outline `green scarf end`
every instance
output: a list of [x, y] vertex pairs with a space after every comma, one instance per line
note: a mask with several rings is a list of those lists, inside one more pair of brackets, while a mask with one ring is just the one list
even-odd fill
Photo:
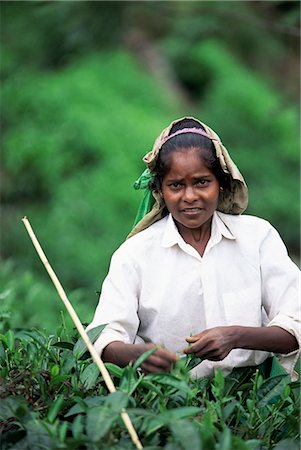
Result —
[[135, 190], [146, 189], [142, 200], [139, 206], [137, 214], [134, 222], [133, 227], [147, 214], [150, 212], [155, 202], [155, 200], [149, 187], [149, 183], [153, 178], [148, 168], [144, 170], [144, 171], [139, 178], [135, 181], [133, 186]]
[[144, 189], [148, 188], [150, 180], [151, 182], [153, 178], [148, 168], [144, 170], [144, 171], [140, 176], [134, 183], [133, 186], [135, 190]]

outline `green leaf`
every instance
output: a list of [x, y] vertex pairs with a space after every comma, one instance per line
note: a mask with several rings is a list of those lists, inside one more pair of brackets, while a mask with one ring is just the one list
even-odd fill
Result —
[[17, 415], [17, 411], [21, 406], [21, 408], [25, 408], [27, 407], [26, 400], [22, 397], [15, 397], [12, 396], [1, 399], [0, 406], [0, 420], [4, 421]]
[[232, 435], [231, 438], [231, 450], [261, 450], [262, 448], [261, 441], [255, 439], [247, 440], [247, 441], [238, 436]]
[[285, 387], [290, 381], [290, 376], [283, 374], [270, 378], [263, 382], [263, 383], [260, 387], [257, 392], [258, 407], [263, 407], [273, 402], [274, 398], [281, 395]]
[[158, 387], [150, 381], [148, 380], [144, 377], [141, 381], [140, 386], [145, 388], [149, 391], [153, 392], [160, 396], [164, 395], [162, 393], [162, 392], [159, 387]]
[[80, 439], [81, 435], [82, 435], [84, 426], [83, 423], [83, 416], [80, 414], [78, 414], [73, 421], [72, 426], [72, 434], [75, 439]]
[[145, 379], [152, 382], [156, 382], [159, 384], [177, 389], [182, 392], [189, 393], [191, 392], [191, 388], [189, 386], [185, 381], [179, 380], [171, 375], [169, 374], [163, 374], [159, 373], [161, 374], [151, 374], [146, 376]]
[[191, 370], [202, 362], [202, 359], [198, 357], [193, 354], [188, 354], [179, 358], [184, 361], [185, 365], [188, 370]]
[[71, 376], [71, 374], [64, 374], [60, 375], [57, 375], [52, 377], [50, 381], [50, 386], [53, 387], [59, 384], [60, 386], [65, 380], [69, 380]]
[[118, 413], [109, 410], [109, 409], [102, 406], [98, 406], [90, 409], [87, 414], [87, 421], [86, 428], [88, 437], [91, 441], [96, 442], [98, 441], [109, 432], [114, 423], [118, 417]]
[[53, 423], [62, 407], [63, 404], [65, 399], [63, 395], [61, 395], [56, 398], [56, 399], [52, 404], [47, 415], [47, 417], [50, 423]]
[[7, 340], [7, 345], [10, 352], [12, 352], [14, 351], [14, 347], [15, 341], [14, 332], [12, 330], [8, 330], [7, 334], [6, 332]]
[[201, 437], [197, 425], [186, 419], [181, 419], [170, 424], [170, 429], [173, 436], [176, 441], [181, 445], [181, 449], [186, 450], [190, 450], [195, 449], [202, 450], [202, 446]]
[[52, 346], [55, 347], [61, 348], [63, 349], [67, 349], [72, 351], [74, 348], [74, 344], [70, 342], [64, 341], [58, 341], [60, 342], [53, 343]]
[[66, 421], [64, 421], [60, 423], [59, 428], [59, 436], [60, 442], [64, 442], [65, 441], [68, 428], [68, 422]]
[[141, 377], [138, 378], [129, 376], [129, 379], [123, 378], [122, 381], [119, 386], [119, 389], [124, 392], [128, 394], [128, 395], [132, 395], [133, 393], [141, 383], [141, 382], [143, 378]]
[[219, 437], [219, 441], [216, 447], [216, 450], [232, 450], [231, 443], [231, 432], [229, 428], [224, 428], [223, 432], [221, 433]]
[[273, 450], [299, 450], [299, 445], [295, 440], [291, 439], [284, 439], [277, 443], [277, 444], [274, 448], [273, 446]]
[[91, 363], [85, 368], [83, 372], [80, 376], [80, 380], [83, 384], [86, 389], [90, 389], [95, 386], [95, 384], [99, 376], [99, 369], [95, 363]]
[[106, 368], [107, 368], [111, 375], [113, 375], [119, 378], [121, 378], [123, 374], [124, 369], [112, 363], [106, 362], [108, 363], [105, 363]]
[[128, 365], [123, 370], [122, 378], [121, 378], [119, 386], [119, 390], [121, 390], [126, 393], [130, 395], [134, 392], [139, 385], [143, 378], [142, 376], [137, 377], [139, 376], [138, 375], [136, 371], [133, 367], [134, 366]]
[[157, 351], [158, 348], [154, 347], [156, 348], [152, 348], [142, 354], [135, 362], [133, 366], [133, 369], [136, 371], [141, 364], [150, 356]]
[[88, 437], [94, 442], [98, 441], [109, 432], [114, 423], [119, 417], [121, 411], [127, 406], [128, 398], [124, 393], [118, 391], [108, 395], [105, 399], [103, 405], [92, 408], [88, 410], [87, 417], [87, 424], [86, 428]]
[[55, 364], [51, 367], [51, 376], [54, 377], [58, 376], [60, 371], [60, 369], [59, 365]]
[[239, 405], [237, 401], [238, 400], [232, 399], [224, 406], [223, 410], [223, 414], [224, 420], [227, 420], [233, 413], [233, 412], [238, 405]]
[[162, 427], [172, 423], [172, 422], [188, 417], [192, 417], [196, 415], [202, 411], [199, 407], [183, 407], [162, 412], [161, 414], [157, 415], [147, 422], [146, 435], [149, 435], [156, 431]]
[[215, 373], [214, 378], [214, 386], [216, 387], [217, 391], [221, 392], [224, 388], [225, 383], [225, 379], [223, 374], [220, 368], [218, 368]]
[[[77, 360], [84, 356], [86, 352], [88, 353], [86, 345], [82, 338], [80, 338], [75, 344], [73, 349], [73, 353]], [[107, 324], [103, 324], [96, 327], [92, 329], [87, 332], [89, 338], [92, 344], [96, 341]]]
[[65, 415], [66, 418], [79, 413], [87, 412], [89, 408], [93, 407], [98, 406], [103, 403], [104, 396], [90, 396], [83, 399], [79, 397], [75, 397], [74, 399], [77, 404], [71, 407], [71, 409]]
[[8, 348], [8, 340], [6, 335], [0, 334], [0, 340], [4, 345], [5, 348]]
[[28, 447], [30, 449], [40, 450], [44, 450], [53, 448], [53, 444], [52, 439], [49, 434], [46, 427], [44, 426], [44, 422], [36, 420], [32, 420], [26, 424]]

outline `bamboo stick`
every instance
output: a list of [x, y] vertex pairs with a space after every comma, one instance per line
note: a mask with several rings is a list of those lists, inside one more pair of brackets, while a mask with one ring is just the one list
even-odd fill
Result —
[[[53, 269], [48, 261], [46, 256], [26, 216], [22, 220], [25, 226], [35, 248], [51, 279], [59, 295], [72, 319], [79, 333], [86, 345], [95, 363], [98, 367], [103, 378], [110, 393], [112, 393], [116, 391], [114, 384], [108, 371], [100, 357], [96, 351], [87, 334], [71, 303], [68, 299], [66, 294]], [[131, 438], [137, 449], [144, 449], [139, 439], [135, 429], [128, 414], [124, 408], [121, 412], [122, 419], [129, 433]]]

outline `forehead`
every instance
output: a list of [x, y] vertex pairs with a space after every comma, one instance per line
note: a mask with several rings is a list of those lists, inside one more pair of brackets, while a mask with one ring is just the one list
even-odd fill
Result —
[[201, 148], [181, 148], [172, 152], [169, 156], [169, 160], [168, 169], [165, 176], [180, 177], [190, 176], [197, 175], [197, 176], [207, 174], [212, 172], [205, 160], [203, 153]]

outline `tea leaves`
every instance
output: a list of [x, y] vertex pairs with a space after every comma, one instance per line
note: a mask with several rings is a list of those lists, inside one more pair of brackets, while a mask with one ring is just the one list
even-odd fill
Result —
[[[73, 449], [78, 450], [133, 450], [134, 446], [120, 417], [120, 412], [126, 409], [146, 450], [254, 450], [297, 450], [300, 437], [299, 426], [300, 408], [299, 383], [292, 383], [286, 374], [266, 378], [260, 368], [247, 368], [235, 369], [227, 378], [218, 370], [212, 380], [206, 378], [192, 379], [188, 369], [190, 361], [181, 357], [171, 373], [143, 374], [138, 367], [153, 350], [146, 353], [134, 364], [122, 368], [110, 363], [105, 363], [118, 390], [110, 395], [96, 366], [86, 354], [83, 345], [70, 333], [69, 339], [65, 333], [48, 336], [37, 330], [19, 330], [0, 335], [0, 369], [1, 379], [0, 428], [1, 450]], [[94, 330], [92, 340], [96, 340], [102, 329]]]

